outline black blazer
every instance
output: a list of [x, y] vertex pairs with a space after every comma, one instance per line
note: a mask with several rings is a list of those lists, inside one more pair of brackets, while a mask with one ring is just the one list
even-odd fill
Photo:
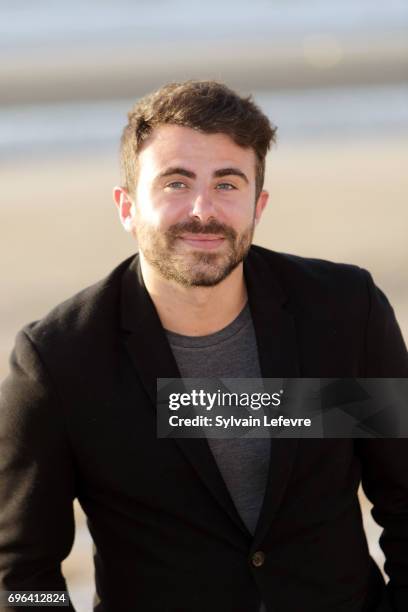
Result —
[[[0, 415], [0, 589], [62, 590], [66, 587], [59, 566], [72, 547], [74, 532], [72, 501], [77, 496], [86, 514], [95, 546], [96, 594], [96, 612], [258, 612], [261, 598], [270, 612], [340, 612], [383, 611], [408, 612], [408, 448], [407, 439], [274, 439], [271, 443], [271, 461], [266, 493], [255, 536], [251, 536], [238, 515], [205, 439], [157, 439], [155, 411], [156, 377], [178, 377], [178, 369], [155, 309], [144, 287], [137, 256], [124, 261], [107, 278], [64, 302], [41, 321], [29, 325], [18, 335], [11, 362], [11, 373], [2, 386]], [[263, 377], [408, 377], [407, 353], [391, 307], [367, 272], [355, 267], [275, 253], [253, 246], [244, 267]], [[386, 589], [380, 571], [368, 554], [357, 495], [360, 479], [374, 506], [374, 517], [384, 528], [382, 542], [390, 582]], [[263, 551], [264, 562], [253, 565], [253, 553]]]

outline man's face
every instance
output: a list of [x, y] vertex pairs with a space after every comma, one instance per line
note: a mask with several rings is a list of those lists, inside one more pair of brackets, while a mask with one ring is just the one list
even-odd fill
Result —
[[155, 129], [140, 152], [137, 185], [133, 206], [132, 230], [138, 241], [140, 251], [147, 262], [163, 277], [188, 287], [197, 286], [213, 286], [225, 279], [242, 260], [251, 245], [255, 223], [259, 218], [267, 199], [264, 191], [255, 203], [255, 154], [253, 150], [239, 147], [225, 134], [204, 134], [189, 128], [172, 125], [163, 125]]

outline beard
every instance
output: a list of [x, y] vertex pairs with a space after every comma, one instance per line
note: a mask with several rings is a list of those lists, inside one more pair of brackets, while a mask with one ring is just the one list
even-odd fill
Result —
[[[243, 232], [239, 234], [231, 227], [219, 222], [214, 219], [205, 224], [194, 219], [170, 226], [165, 232], [159, 231], [150, 225], [139, 220], [134, 231], [140, 250], [148, 263], [164, 278], [175, 282], [185, 287], [209, 287], [217, 285], [227, 277], [242, 261], [247, 254], [252, 243], [254, 231], [254, 221]], [[207, 252], [199, 250], [185, 250], [180, 243], [180, 238], [184, 233], [195, 234], [207, 234], [218, 235], [225, 239], [218, 252]]]

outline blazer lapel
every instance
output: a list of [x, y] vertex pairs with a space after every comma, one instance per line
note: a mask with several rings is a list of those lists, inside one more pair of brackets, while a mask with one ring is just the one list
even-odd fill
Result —
[[[300, 376], [294, 318], [289, 310], [287, 297], [278, 280], [278, 271], [273, 268], [258, 251], [252, 249], [245, 263], [244, 268], [250, 308], [256, 335], [262, 378], [291, 378]], [[269, 529], [281, 502], [290, 477], [298, 446], [298, 438], [271, 438], [269, 471], [264, 498], [255, 534], [255, 541], [260, 543]]]
[[[152, 408], [156, 413], [157, 378], [180, 378], [180, 373], [154, 305], [145, 287], [140, 267], [138, 255], [137, 254], [129, 267], [125, 272], [122, 281], [121, 304], [121, 324], [123, 336], [123, 342], [151, 402]], [[225, 484], [211, 451], [205, 438], [175, 438], [174, 442], [192, 465], [211, 493], [238, 527], [249, 537], [248, 531], [237, 511]]]

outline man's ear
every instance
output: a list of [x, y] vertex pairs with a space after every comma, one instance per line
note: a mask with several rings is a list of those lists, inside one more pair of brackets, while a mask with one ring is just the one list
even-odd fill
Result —
[[115, 186], [113, 190], [113, 198], [116, 205], [118, 209], [119, 217], [122, 224], [126, 232], [131, 232], [133, 227], [134, 209], [134, 203], [126, 189], [119, 186]]
[[266, 190], [262, 190], [260, 194], [256, 203], [255, 210], [255, 215], [254, 220], [256, 226], [260, 220], [261, 217], [267, 203], [268, 202], [269, 194]]

